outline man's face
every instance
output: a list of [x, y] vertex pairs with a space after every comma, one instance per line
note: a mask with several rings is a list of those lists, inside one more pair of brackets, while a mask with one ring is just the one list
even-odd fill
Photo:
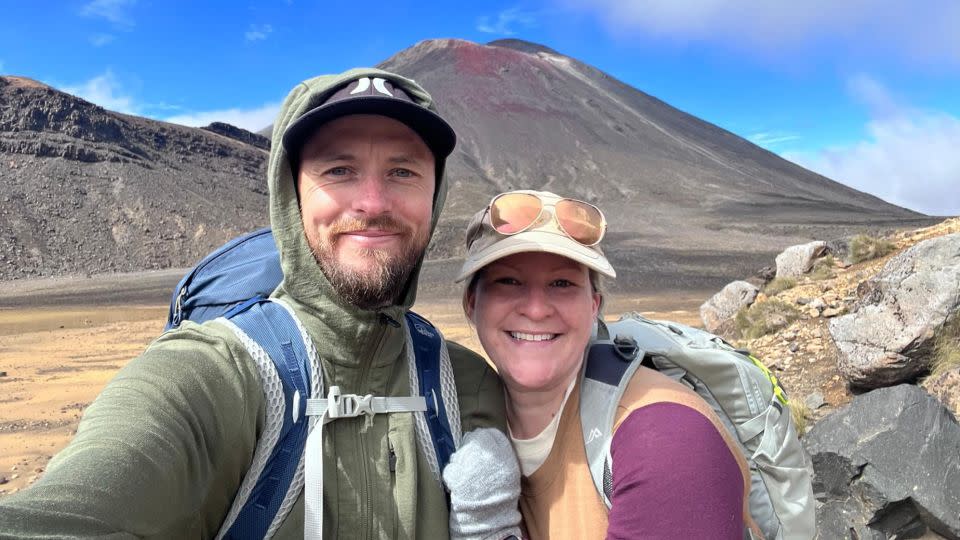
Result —
[[435, 159], [421, 138], [403, 123], [387, 117], [372, 115], [350, 115], [323, 124], [303, 146], [297, 183], [303, 223], [308, 243], [320, 267], [339, 294], [347, 301], [363, 309], [375, 309], [395, 302], [428, 244], [435, 184]]

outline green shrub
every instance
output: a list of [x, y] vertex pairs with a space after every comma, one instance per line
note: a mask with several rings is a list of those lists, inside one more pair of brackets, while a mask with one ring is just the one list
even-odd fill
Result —
[[780, 278], [776, 278], [771, 281], [764, 287], [763, 292], [769, 296], [774, 296], [784, 291], [795, 287], [797, 282], [796, 279], [789, 277], [784, 277]]
[[932, 369], [931, 376], [936, 376], [956, 368], [960, 366], [960, 313], [956, 313], [951, 320], [941, 329], [936, 337], [931, 365]]
[[895, 249], [895, 245], [891, 242], [885, 239], [872, 237], [865, 235], [857, 235], [850, 241], [850, 262], [857, 263], [881, 257], [887, 255]]
[[735, 318], [736, 329], [742, 338], [753, 339], [772, 333], [789, 325], [800, 317], [800, 311], [789, 303], [776, 299], [770, 299], [766, 301], [755, 303], [748, 307], [742, 308], [737, 314]]
[[809, 273], [810, 278], [817, 281], [834, 278], [834, 274], [833, 270], [835, 266], [835, 261], [832, 255], [827, 256], [817, 260]]

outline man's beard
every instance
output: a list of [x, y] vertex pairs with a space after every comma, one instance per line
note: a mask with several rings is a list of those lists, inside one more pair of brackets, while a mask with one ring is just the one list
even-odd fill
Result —
[[[373, 310], [395, 303], [426, 248], [429, 238], [425, 231], [417, 235], [408, 227], [389, 216], [379, 216], [368, 220], [342, 218], [332, 225], [326, 238], [314, 234], [308, 234], [308, 243], [321, 270], [338, 295], [347, 302], [364, 310]], [[334, 243], [337, 235], [367, 228], [373, 228], [402, 234], [405, 239], [398, 253], [380, 249], [355, 249], [343, 255], [371, 261], [371, 265], [363, 270], [341, 264], [337, 259]]]

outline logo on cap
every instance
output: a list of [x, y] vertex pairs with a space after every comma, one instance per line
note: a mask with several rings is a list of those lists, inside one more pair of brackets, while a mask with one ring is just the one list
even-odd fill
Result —
[[[373, 88], [379, 93], [390, 97], [394, 97], [392, 93], [387, 89], [385, 85], [387, 81], [383, 78], [375, 77], [372, 81]], [[368, 77], [363, 77], [357, 80], [357, 87], [348, 94], [352, 95], [362, 93], [368, 91], [371, 85], [371, 79]]]

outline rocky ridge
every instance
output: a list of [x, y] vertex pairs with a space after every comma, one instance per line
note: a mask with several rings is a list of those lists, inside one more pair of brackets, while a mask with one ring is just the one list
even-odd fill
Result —
[[0, 280], [53, 275], [116, 272], [189, 266], [230, 237], [266, 224], [265, 150], [217, 133], [115, 113], [32, 80], [18, 77], [0, 77]]
[[[789, 162], [729, 132], [679, 110], [592, 67], [544, 46], [516, 40], [503, 40], [484, 45], [461, 40], [424, 40], [380, 64], [427, 86], [459, 134], [459, 145], [448, 162], [449, 196], [429, 252], [423, 281], [440, 285], [429, 292], [447, 296], [459, 294], [451, 279], [463, 254], [462, 235], [470, 216], [497, 191], [522, 187], [546, 189], [595, 202], [604, 209], [612, 226], [604, 247], [621, 277], [612, 286], [613, 292], [673, 289], [704, 290], [748, 272], [784, 247], [830, 232], [896, 229], [930, 223], [929, 218], [856, 191]], [[259, 135], [221, 124], [195, 129], [112, 112], [26, 78], [0, 78], [0, 280], [190, 266], [232, 236], [268, 224], [265, 174], [267, 141]]]
[[[920, 275], [933, 260], [940, 269], [955, 268], [960, 252], [960, 218], [952, 218], [930, 227], [889, 235], [894, 251], [884, 256], [854, 264], [845, 261], [847, 240], [824, 242], [838, 258], [827, 258], [809, 246], [795, 246], [785, 252], [807, 251], [811, 260], [797, 260], [811, 271], [799, 275], [792, 286], [770, 281], [771, 274], [733, 283], [701, 308], [705, 324], [763, 360], [787, 390], [797, 422], [809, 432], [802, 438], [813, 459], [819, 538], [960, 538], [960, 483], [960, 424], [960, 309], [954, 301], [950, 312], [907, 345], [888, 344], [890, 354], [897, 357], [897, 366], [908, 366], [893, 379], [885, 370], [865, 385], [861, 372], [845, 370], [844, 352], [837, 346], [831, 326], [841, 317], [867, 316], [857, 324], [866, 325], [877, 336], [886, 335], [867, 308], [876, 305], [878, 283], [890, 282], [889, 275], [900, 275], [905, 267], [916, 269], [916, 274], [893, 282], [904, 290], [900, 296], [920, 292], [898, 306], [899, 317], [910, 321], [916, 312], [938, 311], [917, 303], [935, 300], [921, 285], [929, 278]], [[739, 300], [741, 315], [764, 304], [778, 308], [765, 314], [781, 328], [758, 337], [744, 338], [730, 304]], [[952, 348], [954, 356], [943, 365], [931, 366], [930, 355], [940, 346]], [[959, 297], [960, 283], [945, 284], [946, 296]], [[946, 251], [935, 255], [931, 249], [948, 244]], [[751, 285], [765, 288], [753, 297]], [[914, 255], [933, 259], [910, 261]], [[726, 320], [718, 320], [718, 314], [728, 314]]]

